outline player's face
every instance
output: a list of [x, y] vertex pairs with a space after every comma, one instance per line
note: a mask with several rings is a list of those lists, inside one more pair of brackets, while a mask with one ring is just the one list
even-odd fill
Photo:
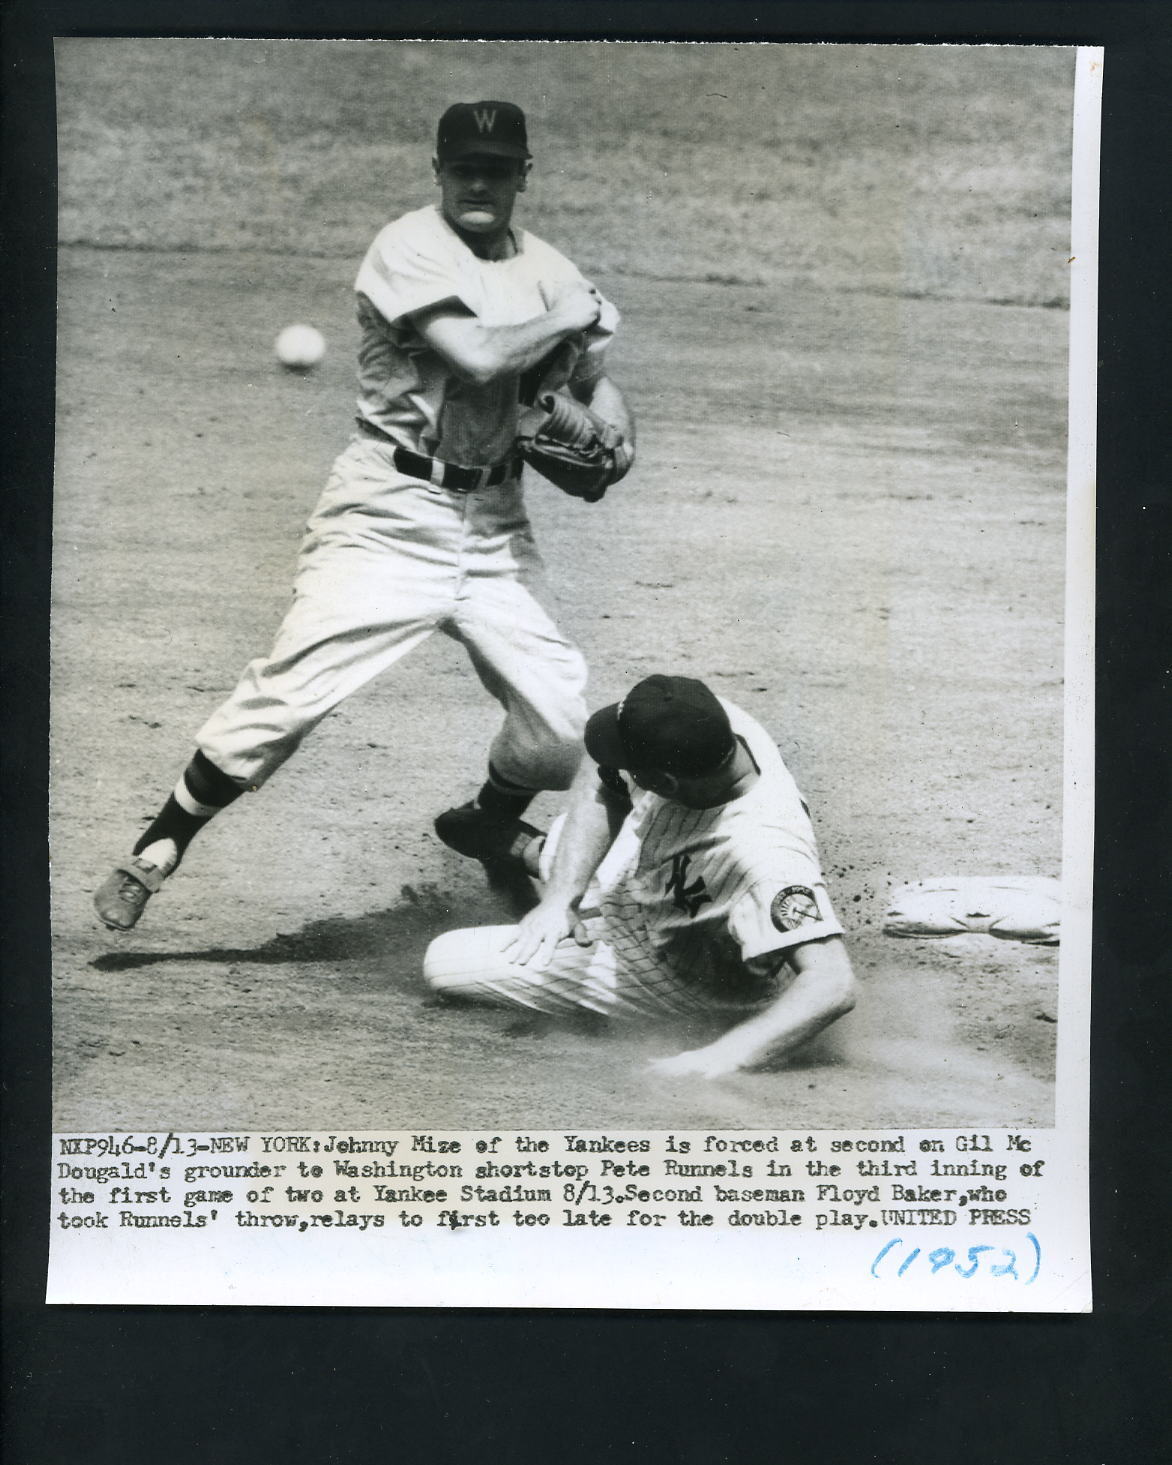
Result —
[[629, 771], [631, 777], [637, 786], [667, 799], [677, 799], [680, 790], [679, 780], [669, 774], [649, 768], [636, 768]]
[[464, 232], [481, 235], [499, 234], [509, 227], [517, 194], [524, 190], [527, 165], [514, 160], [487, 156], [470, 156], [436, 165], [436, 179], [441, 190], [442, 210], [449, 223]]
[[722, 767], [715, 773], [703, 776], [683, 778], [662, 771], [649, 769], [628, 769], [631, 778], [638, 786], [685, 808], [697, 810], [706, 809], [728, 801], [737, 790], [734, 767]]

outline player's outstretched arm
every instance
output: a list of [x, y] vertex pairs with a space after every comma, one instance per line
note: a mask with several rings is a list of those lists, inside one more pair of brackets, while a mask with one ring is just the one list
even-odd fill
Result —
[[596, 869], [606, 854], [621, 823], [613, 796], [600, 784], [597, 767], [587, 757], [580, 767], [570, 791], [566, 816], [540, 903], [521, 920], [504, 953], [512, 961], [539, 969], [546, 967], [558, 942], [571, 935], [582, 944], [590, 944], [578, 916], [578, 905]]
[[802, 944], [786, 954], [796, 975], [776, 1001], [705, 1047], [651, 1062], [652, 1071], [665, 1076], [696, 1076], [712, 1079], [755, 1066], [768, 1058], [775, 1059], [797, 1048], [854, 1007], [856, 999], [856, 981], [842, 938], [835, 936]]
[[590, 328], [598, 319], [602, 304], [598, 292], [585, 281], [572, 279], [549, 289], [546, 311], [518, 324], [486, 326], [474, 314], [449, 301], [417, 313], [412, 319], [421, 336], [462, 379], [484, 386], [501, 376], [518, 375], [539, 363], [561, 342]]

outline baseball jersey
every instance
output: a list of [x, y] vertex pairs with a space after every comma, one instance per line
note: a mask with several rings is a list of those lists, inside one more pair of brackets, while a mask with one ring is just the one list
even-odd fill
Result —
[[[479, 466], [502, 462], [512, 451], [516, 430], [520, 377], [505, 376], [483, 385], [461, 380], [415, 329], [411, 314], [449, 301], [462, 304], [485, 326], [515, 325], [545, 312], [540, 286], [582, 278], [575, 266], [555, 249], [524, 230], [513, 230], [516, 253], [509, 259], [484, 260], [473, 253], [446, 220], [437, 205], [410, 212], [383, 228], [364, 257], [355, 282], [360, 330], [358, 415], [404, 447], [457, 464]], [[542, 385], [553, 390], [569, 381], [586, 384], [603, 374], [606, 347], [620, 320], [614, 306], [605, 300], [596, 326], [560, 347]]]
[[736, 999], [766, 993], [780, 955], [795, 945], [842, 933], [824, 885], [815, 838], [806, 805], [773, 740], [758, 723], [733, 704], [722, 700], [734, 732], [754, 760], [760, 776], [742, 796], [716, 808], [693, 810], [644, 790], [634, 791], [632, 808], [582, 902], [583, 909], [597, 905], [606, 919], [607, 938], [627, 970], [667, 970], [698, 994]]

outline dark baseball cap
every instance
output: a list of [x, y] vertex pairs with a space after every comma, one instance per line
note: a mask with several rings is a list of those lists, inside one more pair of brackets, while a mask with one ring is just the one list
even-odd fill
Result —
[[680, 777], [696, 777], [714, 772], [728, 757], [736, 743], [729, 719], [719, 699], [701, 682], [691, 678], [655, 674], [640, 682], [619, 702], [601, 709], [590, 718], [585, 729], [586, 750], [599, 765], [629, 769], [650, 769]]
[[437, 128], [436, 157], [442, 163], [467, 156], [486, 155], [525, 160], [532, 157], [528, 149], [525, 118], [521, 109], [511, 102], [490, 101], [452, 104], [444, 113]]

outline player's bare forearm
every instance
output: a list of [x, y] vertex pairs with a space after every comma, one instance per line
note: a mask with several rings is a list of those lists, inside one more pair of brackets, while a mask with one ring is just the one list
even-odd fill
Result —
[[590, 942], [577, 913], [579, 903], [614, 838], [616, 813], [612, 797], [599, 784], [596, 766], [588, 758], [579, 769], [570, 791], [567, 812], [540, 903], [524, 917], [503, 950], [510, 961], [540, 969], [547, 965], [558, 942], [571, 935], [583, 946]]
[[705, 1047], [652, 1062], [651, 1069], [664, 1076], [695, 1076], [713, 1079], [756, 1066], [768, 1059], [776, 1059], [796, 1049], [853, 1008], [856, 998], [856, 984], [846, 947], [838, 936], [797, 946], [789, 957], [797, 975], [777, 1000]]
[[570, 389], [575, 398], [587, 406], [598, 416], [617, 430], [631, 449], [635, 448], [635, 425], [633, 417], [621, 391], [611, 378], [603, 374], [590, 382], [576, 384], [571, 381]]
[[589, 328], [598, 317], [599, 299], [583, 281], [551, 293], [548, 310], [525, 321], [506, 325], [486, 325], [468, 311], [446, 304], [414, 316], [415, 327], [423, 338], [460, 378], [483, 386], [503, 376], [518, 375], [536, 365], [565, 340]]
[[546, 898], [571, 905], [581, 899], [592, 877], [611, 845], [620, 823], [613, 796], [601, 785], [596, 765], [587, 756], [579, 767], [570, 790], [565, 820], [553, 859], [545, 891]]

